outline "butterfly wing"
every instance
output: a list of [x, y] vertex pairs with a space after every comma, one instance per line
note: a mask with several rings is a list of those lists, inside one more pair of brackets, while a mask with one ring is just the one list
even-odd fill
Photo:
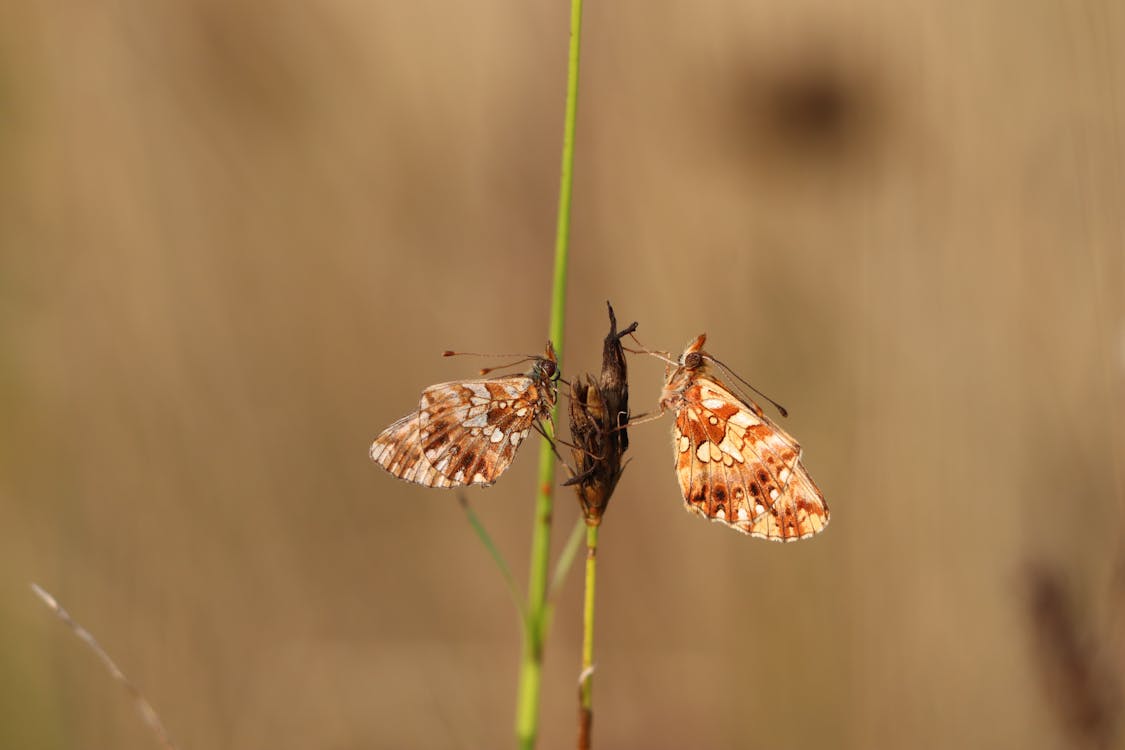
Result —
[[771, 506], [770, 510], [754, 521], [746, 532], [753, 536], [774, 541], [792, 541], [809, 538], [820, 532], [828, 525], [830, 514], [822, 494], [805, 469], [799, 460], [790, 485]]
[[398, 420], [377, 437], [370, 450], [371, 458], [398, 478], [429, 487], [490, 486], [507, 470], [536, 419], [544, 415], [554, 400], [550, 385], [527, 374], [500, 378], [444, 383], [429, 387], [423, 393], [417, 411]]
[[369, 452], [370, 458], [399, 479], [429, 487], [450, 487], [455, 485], [449, 479], [435, 471], [431, 464], [425, 459], [419, 439], [419, 413], [416, 411], [398, 420], [381, 433], [374, 441]]
[[800, 463], [801, 448], [793, 438], [766, 417], [757, 405], [744, 401], [716, 380], [699, 374], [678, 398], [674, 435], [677, 475], [686, 506], [691, 511], [751, 535], [773, 540], [788, 541], [811, 536], [823, 529], [828, 520], [828, 510], [819, 491]]
[[439, 474], [458, 485], [490, 486], [509, 468], [517, 450], [529, 433], [535, 420], [542, 417], [553, 402], [549, 387], [526, 375], [446, 384], [431, 387], [422, 394], [419, 415], [419, 441], [423, 455]]

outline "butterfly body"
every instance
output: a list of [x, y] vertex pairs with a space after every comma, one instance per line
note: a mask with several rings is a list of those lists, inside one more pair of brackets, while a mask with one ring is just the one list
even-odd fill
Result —
[[830, 516], [822, 495], [802, 464], [800, 444], [770, 419], [756, 403], [735, 393], [715, 375], [709, 363], [713, 360], [702, 349], [706, 335], [701, 335], [686, 349], [676, 365], [669, 367], [660, 402], [661, 409], [675, 411], [673, 436], [677, 475], [686, 509], [750, 535], [774, 541], [791, 541], [808, 538], [824, 529]]
[[431, 487], [490, 486], [507, 470], [520, 446], [536, 422], [546, 418], [555, 404], [557, 360], [549, 343], [546, 351], [527, 374], [449, 382], [431, 386], [422, 393], [418, 409], [393, 423], [376, 438], [370, 449], [370, 458], [401, 480]]

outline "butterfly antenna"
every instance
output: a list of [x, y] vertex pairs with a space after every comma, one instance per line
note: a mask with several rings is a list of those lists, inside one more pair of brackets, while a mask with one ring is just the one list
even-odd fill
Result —
[[496, 370], [503, 369], [539, 359], [539, 357], [514, 354], [489, 354], [466, 352], [458, 352], [447, 350], [442, 353], [442, 357], [463, 356], [500, 357], [521, 357], [515, 361], [504, 365], [486, 368], [482, 368], [479, 372], [480, 375], [486, 375]]
[[721, 367], [725, 372], [733, 377], [774, 406], [778, 411], [782, 417], [787, 417], [789, 412], [780, 404], [759, 390], [743, 378], [722, 362], [708, 354], [707, 358], [713, 361]]
[[[632, 330], [626, 329], [622, 334], [628, 333], [629, 337], [636, 343], [639, 349], [633, 349], [628, 347], [622, 346], [625, 351], [636, 354], [645, 354], [656, 357], [676, 367], [679, 364], [670, 353], [662, 351], [649, 349], [643, 345]], [[634, 323], [630, 328], [636, 327]]]
[[446, 350], [440, 355], [444, 357], [461, 356], [474, 356], [491, 358], [500, 357], [519, 357], [521, 362], [537, 358], [526, 354], [512, 353], [488, 353], [462, 352]]

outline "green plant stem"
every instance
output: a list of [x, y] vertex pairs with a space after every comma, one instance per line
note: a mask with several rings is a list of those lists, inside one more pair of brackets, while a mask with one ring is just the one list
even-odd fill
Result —
[[549, 597], [562, 586], [582, 544], [586, 524], [580, 516], [576, 522], [568, 539], [556, 560], [555, 567], [548, 594]]
[[[545, 439], [541, 446], [539, 460], [539, 483], [531, 545], [523, 655], [517, 698], [516, 733], [520, 748], [533, 749], [537, 737], [543, 644], [545, 638], [548, 584], [550, 564], [550, 533], [552, 516], [555, 458], [551, 447]], [[575, 128], [576, 124], [582, 6], [582, 0], [572, 0], [564, 131], [555, 251], [553, 290], [549, 331], [561, 364], [563, 349], [571, 203], [573, 177]], [[556, 406], [548, 430], [553, 437]]]
[[593, 648], [596, 578], [596, 561], [599, 525], [588, 525], [587, 530], [587, 548], [585, 574], [585, 589], [583, 619], [582, 666], [579, 685], [580, 705], [580, 719], [578, 747], [582, 750], [588, 750], [591, 745], [592, 713]]
[[492, 558], [502, 576], [514, 603], [522, 624], [526, 619], [518, 587], [506, 561], [479, 518], [470, 505], [466, 496], [462, 493], [459, 497], [459, 501], [468, 520], [481, 542]]

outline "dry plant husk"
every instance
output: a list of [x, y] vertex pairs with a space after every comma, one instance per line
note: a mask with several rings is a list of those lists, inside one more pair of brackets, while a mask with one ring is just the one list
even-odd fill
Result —
[[571, 384], [570, 425], [573, 444], [572, 454], [575, 465], [572, 478], [565, 483], [574, 487], [588, 525], [599, 525], [624, 469], [623, 457], [628, 447], [627, 427], [629, 419], [627, 369], [621, 338], [637, 328], [636, 322], [619, 332], [613, 308], [607, 303], [611, 329], [604, 340], [602, 370], [597, 378], [588, 374], [579, 375]]

